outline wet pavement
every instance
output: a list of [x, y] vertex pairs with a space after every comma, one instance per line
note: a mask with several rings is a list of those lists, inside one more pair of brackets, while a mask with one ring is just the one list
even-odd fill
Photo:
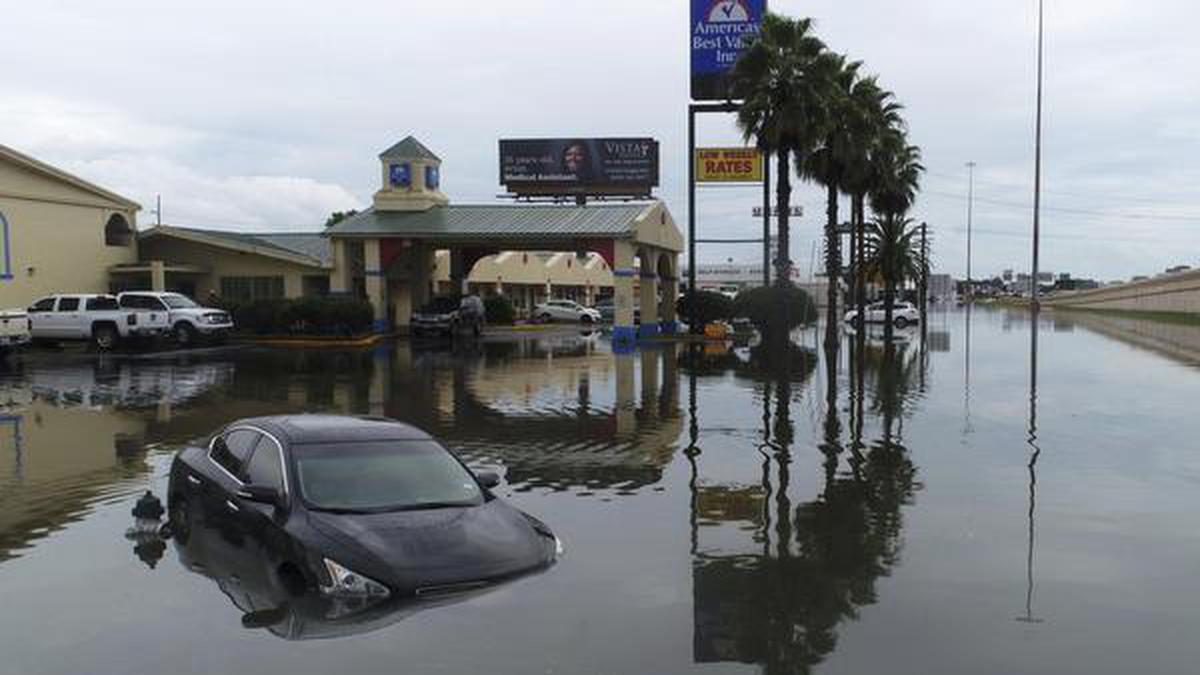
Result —
[[[817, 329], [798, 333], [787, 350], [708, 348], [695, 359], [677, 345], [614, 356], [604, 336], [568, 333], [499, 337], [455, 349], [401, 342], [358, 351], [225, 349], [138, 358], [28, 352], [0, 371], [0, 673], [580, 673], [864, 673], [1184, 673], [1197, 663], [1200, 453], [1200, 328], [1085, 314], [1042, 314], [1035, 342], [1023, 312], [980, 308], [934, 312], [926, 329], [906, 329], [890, 347], [877, 335], [843, 336], [836, 360], [826, 359]], [[564, 559], [544, 573], [482, 591], [420, 603], [355, 608], [290, 595], [256, 571], [253, 550], [214, 532], [200, 532], [186, 544], [130, 533], [132, 505], [147, 488], [164, 497], [171, 454], [237, 417], [299, 411], [383, 414], [416, 424], [440, 438], [475, 468], [502, 474], [501, 496], [551, 525], [567, 547]]]

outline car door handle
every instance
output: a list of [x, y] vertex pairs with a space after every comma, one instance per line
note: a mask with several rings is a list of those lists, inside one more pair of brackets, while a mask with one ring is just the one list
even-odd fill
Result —
[[197, 486], [201, 485], [202, 481], [198, 478], [192, 475], [188, 474], [186, 477], [188, 482], [193, 485]]
[[232, 501], [227, 499], [225, 502], [226, 507], [231, 511], [236, 513], [240, 511], [240, 507]]

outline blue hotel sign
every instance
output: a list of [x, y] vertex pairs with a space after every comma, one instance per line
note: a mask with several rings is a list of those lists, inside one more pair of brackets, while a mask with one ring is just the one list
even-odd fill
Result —
[[691, 98], [698, 101], [707, 100], [726, 100], [731, 98], [727, 83], [727, 74], [749, 41], [758, 36], [766, 9], [766, 0], [691, 0], [690, 42], [691, 64]]

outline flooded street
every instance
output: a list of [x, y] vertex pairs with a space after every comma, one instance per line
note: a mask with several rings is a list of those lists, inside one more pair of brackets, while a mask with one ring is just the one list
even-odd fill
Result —
[[[1031, 387], [1031, 322], [1024, 312], [978, 308], [932, 313], [927, 328], [902, 331], [896, 344], [844, 334], [836, 362], [826, 362], [818, 329], [797, 333], [790, 352], [709, 348], [695, 361], [673, 344], [615, 357], [604, 336], [561, 333], [492, 338], [457, 350], [399, 342], [364, 351], [295, 351], [243, 348], [146, 358], [31, 352], [10, 362], [0, 383], [0, 674], [89, 673], [600, 673], [770, 672], [1177, 673], [1195, 671], [1200, 557], [1196, 497], [1200, 484], [1200, 328], [1084, 314], [1043, 314], [1038, 326], [1036, 388]], [[548, 523], [565, 544], [565, 557], [541, 574], [461, 597], [332, 613], [282, 596], [255, 572], [252, 551], [215, 533], [198, 533], [191, 542], [127, 537], [133, 503], [147, 489], [164, 498], [172, 453], [241, 416], [310, 411], [387, 415], [427, 429], [477, 470], [495, 470], [504, 477], [497, 494]]]

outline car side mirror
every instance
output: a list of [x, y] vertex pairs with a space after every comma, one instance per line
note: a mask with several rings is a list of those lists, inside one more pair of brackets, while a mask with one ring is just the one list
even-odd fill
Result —
[[481, 472], [476, 474], [477, 481], [485, 488], [490, 489], [497, 487], [500, 483], [500, 476], [494, 472]]
[[249, 484], [242, 487], [239, 491], [238, 496], [248, 501], [276, 506], [282, 505], [282, 496], [279, 491], [272, 487], [266, 486]]

